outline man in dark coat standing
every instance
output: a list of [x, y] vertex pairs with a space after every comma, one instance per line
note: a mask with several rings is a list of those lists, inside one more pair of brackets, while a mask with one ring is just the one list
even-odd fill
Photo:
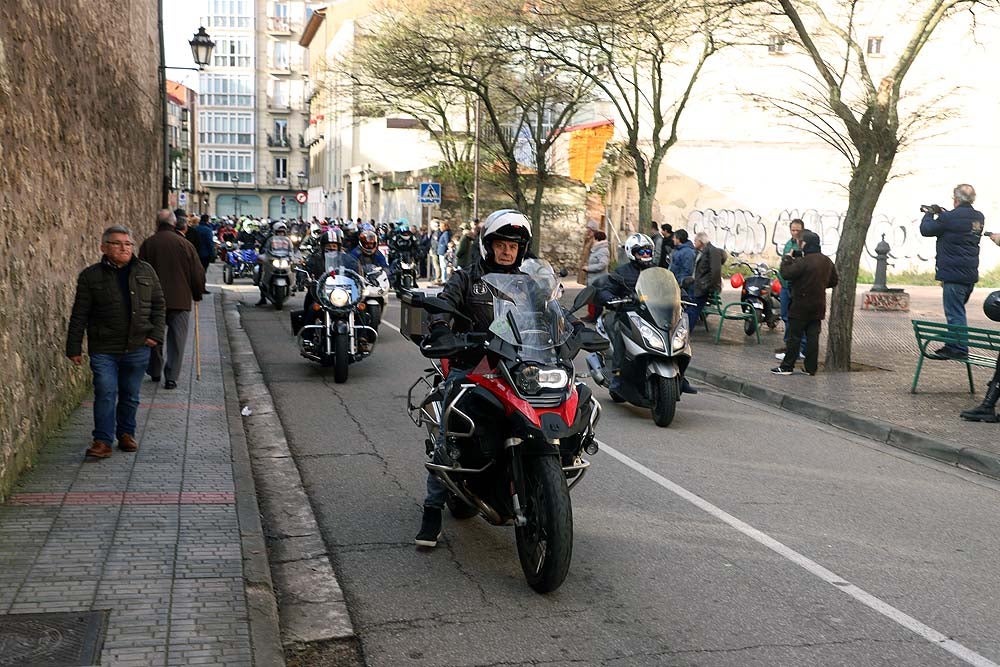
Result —
[[802, 336], [806, 338], [804, 368], [807, 375], [815, 375], [818, 365], [819, 336], [821, 328], [821, 321], [825, 318], [826, 308], [825, 290], [837, 286], [838, 274], [832, 261], [821, 252], [820, 237], [814, 232], [805, 229], [798, 240], [802, 252], [781, 257], [780, 274], [795, 285], [794, 296], [789, 308], [789, 330], [785, 354], [780, 366], [772, 369], [772, 373], [779, 375], [792, 375], [802, 344]]
[[[965, 307], [979, 278], [978, 272], [980, 245], [984, 227], [984, 215], [972, 207], [977, 194], [971, 185], [961, 184], [953, 189], [953, 210], [947, 212], [937, 205], [921, 207], [924, 215], [920, 225], [921, 236], [936, 237], [936, 279], [942, 283], [944, 314], [949, 325], [967, 326]], [[934, 352], [937, 357], [943, 359], [963, 359], [968, 357], [968, 349], [965, 345], [947, 344]]]
[[140, 248], [139, 257], [154, 267], [162, 287], [166, 304], [166, 356], [162, 344], [152, 350], [147, 371], [153, 381], [159, 382], [162, 372], [165, 377], [164, 389], [176, 389], [186, 345], [192, 301], [201, 301], [205, 288], [205, 273], [194, 246], [176, 231], [176, 215], [167, 209], [161, 209], [157, 215], [158, 232], [145, 240]]
[[112, 455], [111, 443], [117, 438], [119, 450], [135, 452], [138, 446], [134, 438], [142, 375], [147, 366], [151, 348], [164, 340], [165, 303], [163, 293], [153, 267], [134, 256], [130, 230], [121, 226], [111, 226], [103, 232], [101, 244], [102, 257], [100, 262], [85, 269], [78, 276], [76, 293], [68, 328], [65, 354], [76, 365], [83, 364], [82, 343], [86, 332], [94, 389], [94, 419], [93, 442], [86, 452], [87, 457], [106, 458]]
[[696, 307], [687, 308], [690, 330], [693, 331], [700, 315], [713, 295], [721, 293], [722, 287], [722, 275], [721, 270], [728, 258], [727, 252], [712, 245], [706, 232], [699, 232], [695, 235], [694, 246], [697, 254], [694, 265], [694, 283], [692, 291]]

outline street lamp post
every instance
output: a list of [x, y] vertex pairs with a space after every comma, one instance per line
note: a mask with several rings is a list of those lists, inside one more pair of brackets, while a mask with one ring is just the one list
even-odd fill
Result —
[[164, 172], [162, 186], [162, 204], [163, 208], [169, 208], [169, 195], [172, 185], [168, 119], [166, 89], [166, 69], [172, 69], [200, 71], [210, 62], [212, 51], [215, 45], [206, 31], [204, 27], [200, 27], [189, 42], [193, 59], [198, 68], [184, 67], [167, 67], [165, 63], [165, 51], [163, 9], [163, 2], [158, 2], [158, 18], [160, 62], [159, 67], [160, 83], [161, 121], [164, 146], [163, 145]]
[[234, 217], [238, 217], [238, 185], [240, 180], [238, 175], [234, 174], [231, 179], [234, 189]]
[[[296, 176], [297, 176], [298, 186], [299, 191], [303, 190], [306, 184], [306, 173], [303, 171], [299, 171]], [[302, 218], [302, 203], [298, 201], [298, 196], [296, 196], [296, 200], [298, 203], [298, 211], [299, 209], [298, 217], [301, 222]]]

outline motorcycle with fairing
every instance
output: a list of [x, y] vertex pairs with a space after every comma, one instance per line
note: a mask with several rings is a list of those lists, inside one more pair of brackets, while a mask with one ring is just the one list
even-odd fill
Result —
[[[435, 457], [424, 465], [450, 490], [447, 504], [453, 516], [461, 519], [480, 514], [488, 523], [499, 526], [513, 524], [519, 560], [528, 584], [540, 594], [556, 590], [567, 576], [572, 554], [573, 526], [570, 490], [582, 480], [590, 465], [583, 455], [598, 452], [595, 430], [601, 407], [586, 384], [576, 382], [572, 360], [581, 349], [604, 350], [608, 344], [595, 333], [580, 326], [570, 327], [557, 298], [559, 285], [549, 264], [538, 260], [526, 260], [517, 274], [486, 274], [482, 280], [493, 297], [494, 317], [488, 333], [454, 333], [432, 341], [408, 325], [406, 329], [425, 357], [435, 360], [431, 368], [409, 388], [407, 408], [415, 425], [426, 427], [428, 455], [433, 452], [442, 426], [448, 462]], [[446, 300], [413, 292], [404, 294], [404, 320], [420, 319], [411, 309], [463, 318]], [[453, 360], [463, 360], [462, 371], [455, 370]]]
[[[607, 355], [598, 352], [588, 355], [587, 362], [591, 376], [599, 385], [609, 389], [610, 396], [615, 403], [628, 402], [640, 407], [651, 408], [654, 421], [660, 427], [668, 427], [673, 420], [681, 393], [681, 381], [692, 354], [690, 343], [688, 318], [682, 307], [681, 292], [673, 273], [661, 267], [651, 267], [640, 272], [633, 294], [609, 301], [606, 305], [609, 311], [598, 322], [598, 332], [610, 340], [607, 332], [617, 318], [624, 350], [617, 391], [611, 390], [612, 374]], [[606, 279], [615, 280], [618, 276], [611, 273]]]
[[264, 252], [260, 257], [261, 267], [258, 273], [259, 286], [264, 297], [273, 304], [276, 310], [281, 310], [290, 293], [290, 271], [293, 261], [293, 246], [288, 238], [280, 236], [272, 236], [264, 246]]
[[359, 362], [372, 354], [378, 335], [376, 328], [372, 326], [364, 295], [366, 278], [342, 263], [342, 253], [329, 251], [325, 256], [326, 269], [318, 279], [311, 277], [306, 269], [296, 268], [296, 272], [305, 275], [312, 299], [308, 309], [291, 313], [292, 331], [298, 338], [301, 356], [320, 363], [324, 367], [334, 367], [334, 381], [341, 384], [348, 379], [349, 365]]

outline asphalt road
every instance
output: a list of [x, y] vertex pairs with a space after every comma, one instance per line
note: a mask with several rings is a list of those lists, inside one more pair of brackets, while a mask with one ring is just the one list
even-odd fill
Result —
[[[683, 399], [672, 427], [659, 430], [645, 411], [614, 404], [598, 389], [605, 411], [598, 433], [606, 448], [592, 458], [591, 474], [573, 491], [575, 543], [571, 572], [561, 589], [547, 596], [536, 595], [522, 580], [511, 529], [492, 527], [478, 518], [461, 522], [446, 517], [444, 539], [434, 551], [414, 548], [424, 492], [423, 435], [404, 414], [406, 389], [427, 365], [412, 344], [386, 326], [374, 356], [352, 367], [347, 384], [335, 385], [331, 371], [299, 357], [285, 312], [250, 307], [257, 294], [243, 287], [242, 317], [271, 391], [345, 593], [367, 664], [375, 666], [436, 665], [989, 665], [1000, 662], [1000, 580], [997, 482], [906, 454], [710, 388]], [[398, 308], [393, 304], [384, 321], [398, 325]]]

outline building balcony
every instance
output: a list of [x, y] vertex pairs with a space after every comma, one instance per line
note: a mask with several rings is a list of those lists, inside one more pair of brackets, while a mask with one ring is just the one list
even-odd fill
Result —
[[271, 35], [290, 35], [292, 27], [291, 23], [287, 17], [275, 16], [268, 16], [266, 20], [266, 32]]
[[323, 135], [316, 125], [309, 125], [306, 130], [304, 136], [304, 143], [306, 148], [309, 148], [318, 143], [324, 139]]
[[267, 135], [267, 143], [268, 147], [275, 151], [288, 152], [291, 147], [291, 143], [287, 135], [281, 136], [283, 135], [272, 136], [269, 132]]
[[267, 100], [267, 111], [274, 113], [289, 113], [291, 110], [291, 105], [287, 99], [277, 98], [268, 95]]
[[286, 176], [274, 176], [271, 172], [267, 172], [264, 181], [263, 185], [270, 187], [276, 187], [289, 188], [289, 178]]
[[271, 56], [267, 57], [267, 69], [270, 74], [275, 75], [288, 75], [292, 74], [292, 70], [290, 61], [286, 59], [277, 59]]

